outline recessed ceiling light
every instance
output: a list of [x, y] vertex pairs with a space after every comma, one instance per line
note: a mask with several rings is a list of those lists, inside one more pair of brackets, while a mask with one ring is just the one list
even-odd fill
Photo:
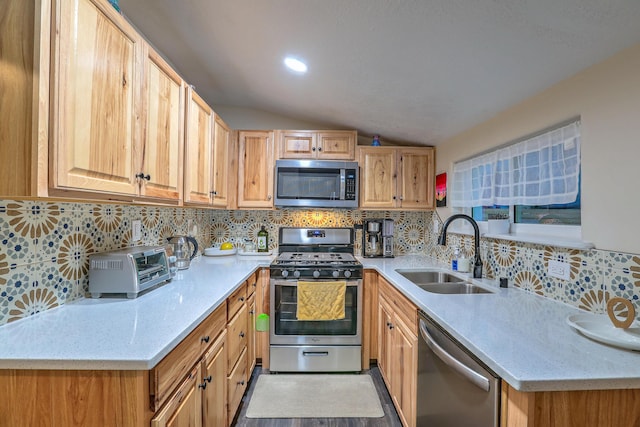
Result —
[[284, 64], [291, 70], [298, 73], [306, 73], [307, 71], [307, 65], [303, 62], [295, 58], [291, 57], [286, 57], [284, 60]]

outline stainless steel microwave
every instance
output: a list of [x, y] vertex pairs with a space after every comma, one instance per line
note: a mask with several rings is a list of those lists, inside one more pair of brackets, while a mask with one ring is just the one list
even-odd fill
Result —
[[358, 162], [352, 162], [325, 160], [276, 160], [275, 175], [275, 197], [274, 202], [276, 207], [304, 207], [327, 208], [358, 208]]

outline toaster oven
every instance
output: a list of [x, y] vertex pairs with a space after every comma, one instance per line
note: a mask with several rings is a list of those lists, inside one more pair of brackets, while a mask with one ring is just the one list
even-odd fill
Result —
[[92, 298], [98, 298], [103, 295], [126, 294], [127, 298], [135, 298], [141, 292], [154, 286], [170, 280], [172, 277], [168, 257], [163, 246], [140, 246], [90, 255], [89, 284], [89, 292]]

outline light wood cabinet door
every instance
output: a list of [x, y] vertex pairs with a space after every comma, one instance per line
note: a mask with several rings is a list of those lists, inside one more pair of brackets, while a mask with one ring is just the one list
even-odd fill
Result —
[[247, 336], [247, 351], [248, 375], [250, 376], [254, 369], [256, 365], [256, 332], [255, 328], [256, 314], [256, 302], [255, 293], [249, 297], [247, 303], [248, 313]]
[[219, 336], [205, 355], [202, 364], [202, 384], [206, 383], [206, 387], [202, 390], [203, 396], [202, 404], [203, 416], [203, 427], [221, 427], [227, 425], [227, 378], [226, 371], [227, 365], [226, 336], [226, 332]]
[[213, 182], [212, 205], [219, 207], [227, 207], [229, 203], [229, 188], [230, 166], [230, 143], [231, 131], [224, 121], [216, 114], [214, 122], [213, 161]]
[[400, 316], [395, 316], [393, 320], [393, 341], [391, 354], [393, 354], [394, 359], [391, 363], [391, 379], [393, 391], [392, 397], [397, 409], [398, 414], [402, 421], [404, 426], [408, 427], [412, 427], [416, 425], [417, 383], [417, 352], [418, 338], [401, 319]]
[[239, 162], [238, 203], [238, 208], [272, 208], [274, 184], [273, 174], [274, 168], [273, 143], [273, 132], [267, 131], [240, 131], [238, 137]]
[[239, 357], [247, 347], [247, 319], [248, 317], [246, 304], [244, 304], [240, 310], [229, 322], [227, 328], [228, 359], [227, 372], [229, 375], [238, 361]]
[[154, 417], [151, 421], [151, 427], [202, 427], [202, 394], [200, 391], [201, 387], [201, 365], [197, 364], [186, 379], [158, 413]]
[[399, 151], [400, 156], [399, 163], [399, 207], [407, 209], [431, 209], [435, 208], [435, 161], [434, 150], [431, 148], [417, 148], [415, 149], [405, 148]]
[[183, 182], [182, 177], [183, 150], [184, 144], [185, 91], [186, 85], [180, 76], [150, 47], [146, 45], [145, 64], [145, 81], [144, 85], [145, 101], [145, 113], [146, 119], [140, 168], [136, 174], [141, 185], [140, 195], [144, 196], [177, 201], [181, 199]]
[[357, 131], [322, 131], [317, 133], [316, 139], [317, 155], [318, 159], [355, 160], [355, 149], [357, 141]]
[[188, 88], [187, 128], [185, 146], [184, 178], [185, 182], [184, 199], [185, 203], [205, 205], [210, 205], [213, 188], [212, 182], [213, 126], [213, 111], [192, 88]]
[[55, 23], [52, 112], [53, 142], [51, 161], [53, 187], [61, 189], [76, 189], [125, 194], [138, 194], [138, 184], [135, 177], [137, 166], [137, 146], [141, 105], [142, 41], [138, 34], [115, 9], [106, 2], [95, 0], [61, 0], [55, 3]]
[[396, 150], [393, 148], [381, 147], [359, 147], [359, 165], [361, 169], [360, 180], [360, 208], [378, 208], [391, 209], [396, 207]]
[[316, 157], [316, 136], [314, 132], [308, 131], [298, 131], [284, 130], [282, 131], [278, 131], [279, 141], [279, 158], [286, 159], [311, 159]]
[[382, 297], [379, 302], [378, 311], [378, 366], [391, 395], [392, 393], [392, 375], [390, 362], [392, 347], [392, 329], [393, 319], [392, 310], [386, 301]]

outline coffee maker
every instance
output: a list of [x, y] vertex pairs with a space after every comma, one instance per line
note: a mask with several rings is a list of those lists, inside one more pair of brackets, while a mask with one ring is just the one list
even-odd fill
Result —
[[393, 243], [394, 223], [393, 219], [372, 219], [363, 221], [363, 228], [362, 255], [365, 257], [394, 257]]

